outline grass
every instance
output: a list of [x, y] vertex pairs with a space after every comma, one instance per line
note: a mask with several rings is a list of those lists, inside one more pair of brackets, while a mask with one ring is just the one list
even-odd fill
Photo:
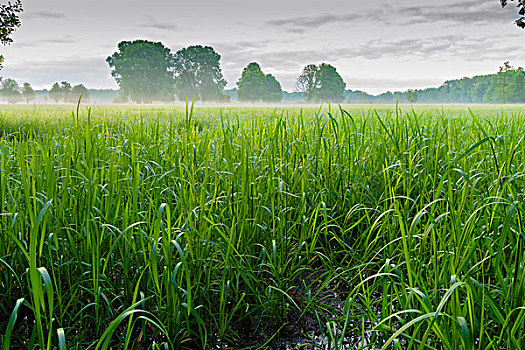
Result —
[[336, 349], [518, 349], [525, 345], [524, 153], [525, 117], [522, 107], [453, 106], [391, 107], [245, 107], [102, 107], [82, 108], [46, 106], [19, 106], [0, 109], [0, 339], [3, 349], [27, 348], [64, 349], [277, 348], [287, 339], [289, 348], [313, 341], [314, 347]]

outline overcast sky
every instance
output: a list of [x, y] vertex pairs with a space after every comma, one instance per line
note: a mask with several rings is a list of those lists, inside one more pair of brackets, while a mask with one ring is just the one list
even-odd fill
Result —
[[1, 75], [32, 83], [35, 88], [50, 88], [53, 82], [65, 80], [92, 88], [117, 88], [105, 59], [114, 52], [119, 41], [141, 39], [160, 41], [175, 51], [192, 44], [212, 45], [221, 55], [223, 71], [229, 87], [234, 87], [244, 66], [253, 61], [259, 62], [264, 72], [274, 74], [286, 90], [293, 91], [296, 80], [305, 64], [326, 62], [335, 65], [349, 88], [363, 90], [371, 93], [437, 86], [449, 79], [492, 73], [506, 60], [517, 66], [525, 66], [525, 31], [512, 24], [517, 14], [514, 2], [503, 11], [498, 0], [361, 0], [326, 0], [316, 1], [294, 0], [193, 0], [189, 1], [167, 0], [140, 1], [136, 0], [25, 0], [21, 26], [13, 36], [14, 44], [0, 49], [6, 60]]

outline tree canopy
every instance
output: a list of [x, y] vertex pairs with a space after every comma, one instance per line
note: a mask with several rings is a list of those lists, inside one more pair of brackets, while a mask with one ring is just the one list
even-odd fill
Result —
[[72, 87], [71, 83], [64, 81], [59, 84], [58, 82], [54, 83], [52, 87], [48, 93], [49, 97], [57, 103], [61, 101], [68, 103], [72, 103], [76, 104], [82, 95], [82, 102], [88, 102], [90, 98], [90, 92], [83, 84], [79, 84]]
[[[517, 7], [519, 8], [519, 12], [520, 18], [516, 20], [516, 24], [520, 27], [525, 29], [525, 0], [517, 0]], [[500, 0], [502, 7], [504, 7], [508, 5], [508, 0]], [[510, 0], [513, 1], [515, 0]]]
[[55, 82], [52, 87], [49, 91], [48, 93], [50, 98], [56, 102], [57, 103], [61, 101], [63, 99], [64, 93], [59, 83], [57, 82]]
[[503, 66], [500, 67], [498, 73], [497, 85], [497, 89], [501, 97], [501, 103], [505, 105], [505, 92], [507, 84], [508, 76], [507, 72], [513, 71], [513, 67], [510, 65], [508, 61], [504, 62]]
[[67, 102], [68, 95], [71, 93], [72, 89], [72, 87], [70, 83], [66, 81], [62, 81], [61, 83], [61, 87], [63, 94], [63, 98], [64, 102]]
[[319, 77], [318, 100], [321, 101], [344, 102], [344, 93], [346, 85], [343, 79], [336, 70], [336, 68], [328, 64], [323, 63], [319, 66], [318, 73]]
[[196, 45], [181, 49], [174, 56], [174, 70], [176, 78], [175, 82], [176, 92], [179, 99], [184, 100], [187, 98], [190, 100], [195, 96], [196, 100], [211, 101], [224, 101], [226, 97], [223, 92], [224, 88], [227, 84], [223, 76], [220, 64], [221, 57], [211, 46], [206, 46]]
[[[503, 103], [525, 103], [525, 72], [522, 67], [514, 68], [506, 61], [496, 74], [483, 75], [447, 81], [437, 88], [432, 88], [413, 90], [417, 95], [419, 102], [426, 103]], [[410, 91], [393, 93], [387, 92], [377, 96], [373, 96], [361, 91], [346, 90], [345, 94], [352, 103], [391, 103], [397, 100], [401, 102], [409, 102]]]
[[412, 103], [416, 103], [418, 99], [418, 93], [415, 91], [411, 89], [409, 89], [406, 93], [406, 97], [409, 102]]
[[303, 97], [309, 102], [322, 102], [326, 101], [337, 102], [344, 102], [344, 93], [346, 85], [336, 69], [336, 68], [328, 64], [324, 63], [317, 66], [312, 64], [306, 66], [299, 77], [296, 85], [299, 91], [303, 92]]
[[420, 102], [436, 102], [443, 101], [463, 103], [521, 103], [525, 102], [525, 85], [524, 83], [525, 73], [522, 67], [514, 68], [504, 64], [504, 65], [497, 74], [486, 75], [447, 81], [443, 85], [438, 88], [431, 88], [418, 91]]
[[296, 85], [298, 90], [303, 94], [303, 98], [308, 102], [312, 102], [316, 99], [316, 95], [318, 87], [318, 76], [317, 71], [318, 73], [318, 68], [315, 64], [310, 64], [305, 67], [299, 77]]
[[265, 100], [268, 102], [281, 102], [282, 100], [283, 93], [281, 85], [277, 79], [271, 74], [267, 74], [265, 77], [264, 83], [265, 89]]
[[106, 60], [112, 70], [111, 74], [115, 79], [120, 88], [122, 94], [128, 96], [134, 101], [138, 103], [150, 103], [156, 100], [165, 102], [174, 100], [174, 57], [169, 49], [159, 42], [152, 42], [144, 40], [136, 40], [134, 41], [123, 41], [118, 44], [118, 51], [116, 52]]
[[22, 92], [23, 97], [26, 101], [26, 103], [28, 103], [34, 100], [35, 100], [35, 93], [31, 85], [27, 82], [26, 81], [23, 85]]
[[55, 82], [49, 92], [49, 97], [57, 103], [61, 101], [66, 102], [70, 102], [69, 99], [70, 94], [72, 90], [72, 87], [70, 83], [66, 81], [62, 81], [61, 83]]
[[15, 80], [11, 79], [5, 79], [2, 84], [1, 88], [0, 89], [0, 93], [4, 99], [8, 101], [8, 103], [17, 103], [21, 101], [21, 93], [20, 88], [18, 84]]
[[262, 71], [260, 66], [257, 62], [252, 62], [245, 67], [242, 73], [241, 77], [237, 83], [238, 89], [238, 101], [248, 101], [257, 102], [261, 101], [266, 102], [280, 102], [282, 99], [282, 89], [280, 84], [273, 75], [269, 74], [265, 75]]
[[[21, 0], [17, 0], [13, 3], [9, 2], [6, 4], [0, 4], [0, 44], [5, 45], [10, 44], [12, 41], [11, 34], [21, 25], [18, 14], [23, 11], [22, 6]], [[4, 59], [2, 55], [0, 55], [0, 70], [2, 67], [2, 63]]]
[[82, 98], [82, 102], [89, 102], [90, 96], [89, 90], [82, 84], [78, 84], [73, 87], [71, 91], [67, 97], [67, 101], [71, 103], [77, 103], [79, 100], [81, 96]]

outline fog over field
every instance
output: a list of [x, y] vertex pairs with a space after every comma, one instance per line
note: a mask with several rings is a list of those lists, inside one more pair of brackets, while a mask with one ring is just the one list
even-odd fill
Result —
[[14, 44], [1, 48], [5, 61], [2, 76], [31, 82], [35, 89], [48, 88], [55, 81], [67, 81], [84, 84], [90, 88], [118, 88], [104, 59], [115, 51], [117, 42], [139, 38], [162, 42], [174, 51], [189, 45], [200, 44], [212, 45], [222, 57], [221, 62], [228, 89], [234, 87], [243, 67], [255, 60], [280, 81], [284, 90], [294, 91], [297, 77], [306, 64], [326, 62], [335, 65], [349, 88], [374, 93], [437, 86], [449, 79], [492, 73], [506, 60], [521, 66], [524, 59], [523, 32], [512, 23], [518, 13], [513, 3], [502, 11], [497, 0], [435, 1], [423, 0], [416, 3], [411, 0], [387, 1], [352, 1], [329, 0], [305, 4], [300, 0], [252, 2], [237, 0], [216, 1], [198, 0], [187, 2], [161, 0], [152, 2], [119, 0], [82, 2], [62, 0], [44, 1], [28, 0], [21, 18], [22, 26], [13, 34]]

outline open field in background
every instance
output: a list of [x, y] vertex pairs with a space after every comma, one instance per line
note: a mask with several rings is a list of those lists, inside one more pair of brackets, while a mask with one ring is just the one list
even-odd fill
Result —
[[186, 106], [94, 106], [76, 113], [76, 106], [28, 106], [0, 106], [0, 341], [4, 349], [25, 348], [60, 349], [289, 348], [310, 342], [321, 349], [520, 349], [525, 343], [525, 197], [525, 106], [472, 105], [472, 114], [465, 105], [432, 106], [355, 105], [323, 107], [229, 107], [205, 106], [186, 111]]

